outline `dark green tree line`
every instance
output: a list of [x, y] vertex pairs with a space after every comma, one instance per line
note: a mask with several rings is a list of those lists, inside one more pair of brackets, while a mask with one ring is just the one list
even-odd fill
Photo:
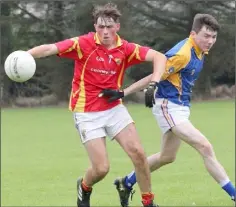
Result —
[[[37, 68], [35, 76], [30, 80], [25, 83], [15, 83], [9, 80], [4, 73], [4, 62], [8, 54], [16, 50], [26, 50], [34, 46], [46, 43], [51, 43], [83, 34], [93, 30], [93, 22], [91, 14], [94, 5], [106, 3], [108, 1], [101, 0], [97, 1], [93, 0], [87, 1], [79, 0], [77, 1], [65, 1], [25, 2], [21, 1], [9, 2], [1, 2], [1, 15], [0, 19], [1, 37], [1, 63], [0, 67], [2, 100], [6, 103], [10, 103], [20, 96], [25, 97], [30, 97], [34, 96], [41, 97], [51, 94], [55, 94], [60, 101], [68, 100], [73, 72], [73, 62], [69, 60], [61, 59], [57, 57], [52, 57], [36, 60]], [[122, 12], [120, 35], [126, 39], [143, 45], [147, 45], [161, 52], [165, 52], [169, 49], [178, 41], [188, 37], [190, 31], [193, 18], [196, 13], [208, 13], [214, 15], [219, 21], [222, 27], [216, 44], [206, 59], [203, 71], [194, 91], [197, 94], [209, 94], [210, 88], [219, 84], [225, 84], [232, 85], [235, 81], [234, 63], [235, 51], [235, 1], [167, 1], [163, 0], [151, 1], [114, 0]], [[127, 70], [125, 81], [126, 85], [131, 83], [151, 73], [152, 69], [151, 64], [144, 63]]]

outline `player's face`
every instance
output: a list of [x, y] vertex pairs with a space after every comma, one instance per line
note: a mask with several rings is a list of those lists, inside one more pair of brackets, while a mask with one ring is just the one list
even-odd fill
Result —
[[216, 41], [217, 36], [217, 32], [209, 29], [205, 26], [203, 26], [201, 30], [197, 33], [193, 31], [191, 33], [195, 42], [200, 49], [204, 52], [208, 52], [214, 44]]
[[95, 29], [102, 44], [106, 46], [110, 46], [115, 43], [116, 39], [116, 35], [120, 28], [120, 24], [115, 22], [114, 21], [112, 18], [105, 18], [99, 17], [96, 24], [94, 24]]

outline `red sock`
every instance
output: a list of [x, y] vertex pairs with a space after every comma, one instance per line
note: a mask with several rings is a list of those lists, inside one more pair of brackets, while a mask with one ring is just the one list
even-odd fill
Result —
[[82, 183], [82, 187], [84, 191], [88, 192], [92, 191], [92, 187], [87, 186], [84, 182], [83, 180]]
[[153, 202], [154, 198], [154, 194], [150, 192], [148, 193], [142, 193], [142, 201], [143, 205], [149, 205]]

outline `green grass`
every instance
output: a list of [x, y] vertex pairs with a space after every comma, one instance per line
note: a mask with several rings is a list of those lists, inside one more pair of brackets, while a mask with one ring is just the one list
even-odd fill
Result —
[[[76, 181], [78, 176], [83, 175], [88, 165], [88, 160], [85, 151], [75, 130], [71, 112], [62, 108], [41, 108], [37, 109], [2, 109], [1, 164], [1, 206], [76, 206]], [[233, 206], [231, 200], [215, 181], [209, 176], [205, 169], [200, 156], [189, 146], [182, 144], [176, 162], [160, 169], [152, 174], [153, 191], [156, 195], [156, 200], [160, 206], [190, 206], [194, 203], [198, 206]], [[230, 101], [198, 103], [192, 104], [191, 120], [195, 126], [205, 134], [213, 145], [218, 158], [225, 168], [233, 182], [235, 181], [235, 137], [234, 102]], [[123, 176], [132, 170], [131, 162], [115, 141], [111, 142], [107, 139], [107, 145], [112, 169], [106, 178], [95, 186], [92, 198], [92, 206], [119, 206], [117, 194], [112, 183], [117, 176]], [[148, 155], [159, 151], [160, 147], [161, 133], [150, 110], [141, 105], [130, 105], [128, 108], [134, 119], [146, 151]], [[132, 206], [140, 206], [140, 195], [136, 185], [136, 192], [131, 203]]]

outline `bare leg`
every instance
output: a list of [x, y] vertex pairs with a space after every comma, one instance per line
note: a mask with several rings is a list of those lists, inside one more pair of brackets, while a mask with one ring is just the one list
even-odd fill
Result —
[[146, 193], [151, 192], [150, 172], [146, 156], [135, 127], [133, 123], [131, 124], [130, 124], [121, 131], [115, 138], [116, 140], [121, 146], [131, 159], [134, 165], [136, 174], [137, 174], [137, 181], [139, 185], [141, 193]]
[[[181, 142], [181, 140], [175, 135], [170, 131], [168, 131], [163, 135], [161, 147], [161, 151], [148, 157], [148, 162], [151, 173], [152, 172], [167, 164], [174, 162], [175, 158], [176, 160], [176, 155], [179, 149]], [[129, 175], [125, 177], [125, 183], [127, 186], [132, 187], [136, 182], [136, 175], [135, 171], [132, 171]]]
[[91, 167], [88, 168], [86, 173], [83, 179], [83, 182], [89, 187], [91, 187], [96, 183], [103, 179], [109, 171], [109, 164], [107, 152], [106, 147], [105, 139], [103, 138], [98, 138], [89, 141], [85, 143], [85, 147], [87, 151], [91, 163]]
[[185, 122], [181, 124], [173, 127], [172, 129], [173, 133], [179, 137], [198, 151], [202, 157], [206, 168], [207, 170], [214, 179], [219, 183], [229, 181], [229, 179], [224, 169], [217, 159], [216, 157], [212, 146], [205, 136], [190, 123], [192, 122]]
[[161, 151], [148, 157], [148, 161], [150, 169], [151, 173], [152, 172], [160, 168], [161, 166], [174, 162], [176, 158], [176, 155], [180, 147], [181, 141], [179, 138], [170, 131], [168, 131], [163, 135], [161, 147]]

